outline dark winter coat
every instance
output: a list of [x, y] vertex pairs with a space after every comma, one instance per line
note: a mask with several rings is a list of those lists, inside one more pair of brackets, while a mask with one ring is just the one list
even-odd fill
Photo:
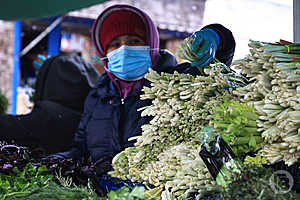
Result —
[[[121, 99], [120, 95], [112, 81], [106, 73], [99, 78], [96, 88], [91, 91], [86, 99], [84, 113], [74, 139], [73, 148], [71, 151], [60, 154], [62, 157], [67, 158], [69, 157], [78, 158], [91, 156], [92, 162], [97, 163], [101, 163], [102, 160], [113, 157], [118, 153], [128, 147], [133, 146], [134, 141], [128, 141], [128, 138], [142, 134], [141, 125], [148, 123], [151, 119], [151, 117], [141, 117], [141, 112], [136, 110], [142, 107], [147, 106], [151, 104], [151, 100], [140, 100], [141, 88], [133, 92], [125, 99]], [[227, 65], [231, 64], [235, 46], [234, 39], [230, 31], [221, 25], [217, 24], [208, 27], [220, 32], [221, 42], [221, 47], [218, 49], [216, 58], [217, 58]], [[197, 68], [193, 67], [188, 63], [177, 65], [175, 57], [166, 51], [161, 51], [160, 54], [159, 68], [154, 70], [161, 72], [173, 73], [176, 70], [180, 73], [188, 73], [194, 75], [200, 74]], [[144, 85], [150, 86], [150, 84], [146, 79]], [[226, 45], [222, 45], [223, 40], [226, 40]]]
[[91, 89], [97, 81], [99, 76], [93, 65], [88, 63], [82, 58], [78, 56], [57, 56], [46, 60], [39, 72], [37, 77], [33, 110], [29, 113], [24, 115], [0, 115], [0, 141], [14, 142], [20, 145], [33, 146], [37, 146], [42, 147], [48, 153], [53, 153], [67, 150], [69, 148], [82, 115], [83, 107], [85, 99]]

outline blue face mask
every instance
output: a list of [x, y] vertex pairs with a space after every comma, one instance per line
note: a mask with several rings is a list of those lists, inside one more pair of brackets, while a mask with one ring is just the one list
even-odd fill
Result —
[[130, 46], [124, 45], [119, 48], [107, 54], [108, 61], [108, 70], [112, 73], [117, 77], [124, 80], [131, 81], [138, 80], [144, 77], [144, 76], [148, 71], [148, 70], [152, 65], [150, 54], [150, 47], [148, 46]]

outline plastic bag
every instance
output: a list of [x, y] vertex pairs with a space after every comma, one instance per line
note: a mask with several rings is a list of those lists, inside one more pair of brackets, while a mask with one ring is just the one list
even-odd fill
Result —
[[113, 190], [115, 191], [120, 189], [125, 186], [126, 187], [128, 187], [132, 189], [137, 186], [143, 186], [146, 190], [146, 186], [144, 184], [135, 182], [132, 182], [128, 180], [125, 181], [118, 178], [112, 177], [106, 174], [103, 174], [99, 182], [100, 186], [104, 192], [105, 193], [107, 194], [109, 191]]
[[241, 175], [241, 166], [240, 162], [236, 159], [236, 155], [234, 154], [232, 150], [229, 146], [222, 138], [219, 134], [215, 133], [213, 127], [207, 126], [200, 131], [200, 135], [202, 143], [201, 150], [199, 153], [200, 156], [206, 165], [210, 173], [215, 180], [218, 185], [225, 187], [226, 185], [234, 180], [235, 175]]

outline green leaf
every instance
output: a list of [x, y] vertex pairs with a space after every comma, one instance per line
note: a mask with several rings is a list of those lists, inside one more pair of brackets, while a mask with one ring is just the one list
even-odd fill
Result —
[[256, 148], [256, 142], [255, 137], [251, 136], [253, 137], [250, 137], [249, 144], [250, 147]]
[[108, 199], [111, 200], [117, 200], [118, 198], [118, 196], [116, 192], [114, 191], [110, 191], [108, 195]]
[[39, 167], [37, 171], [37, 175], [45, 175], [50, 173], [47, 167], [46, 166], [43, 166]]
[[243, 154], [255, 150], [259, 150], [256, 148], [261, 146], [257, 144], [261, 143], [257, 138], [253, 138], [250, 142], [251, 137], [255, 135], [256, 137], [260, 137], [256, 127], [256, 121], [258, 117], [253, 111], [253, 106], [250, 106], [245, 103], [241, 103], [233, 100], [225, 99], [224, 103], [213, 109], [212, 118], [212, 125], [220, 132], [222, 137], [227, 143], [231, 145], [235, 145], [234, 150], [235, 148], [235, 153], [239, 156]]
[[145, 190], [144, 187], [135, 187], [130, 194], [131, 196], [136, 197], [140, 199], [144, 199], [145, 198], [144, 194]]

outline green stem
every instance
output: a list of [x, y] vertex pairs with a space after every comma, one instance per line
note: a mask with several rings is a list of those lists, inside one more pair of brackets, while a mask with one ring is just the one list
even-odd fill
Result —
[[6, 194], [3, 196], [3, 200], [4, 200], [8, 197], [15, 195], [24, 195], [32, 193], [30, 192], [14, 192]]
[[[234, 144], [235, 145], [237, 145], [248, 144], [251, 137], [252, 136], [247, 136], [245, 137], [239, 137], [235, 139]], [[262, 137], [258, 136], [253, 136], [255, 139], [257, 144], [261, 143], [263, 141]]]

